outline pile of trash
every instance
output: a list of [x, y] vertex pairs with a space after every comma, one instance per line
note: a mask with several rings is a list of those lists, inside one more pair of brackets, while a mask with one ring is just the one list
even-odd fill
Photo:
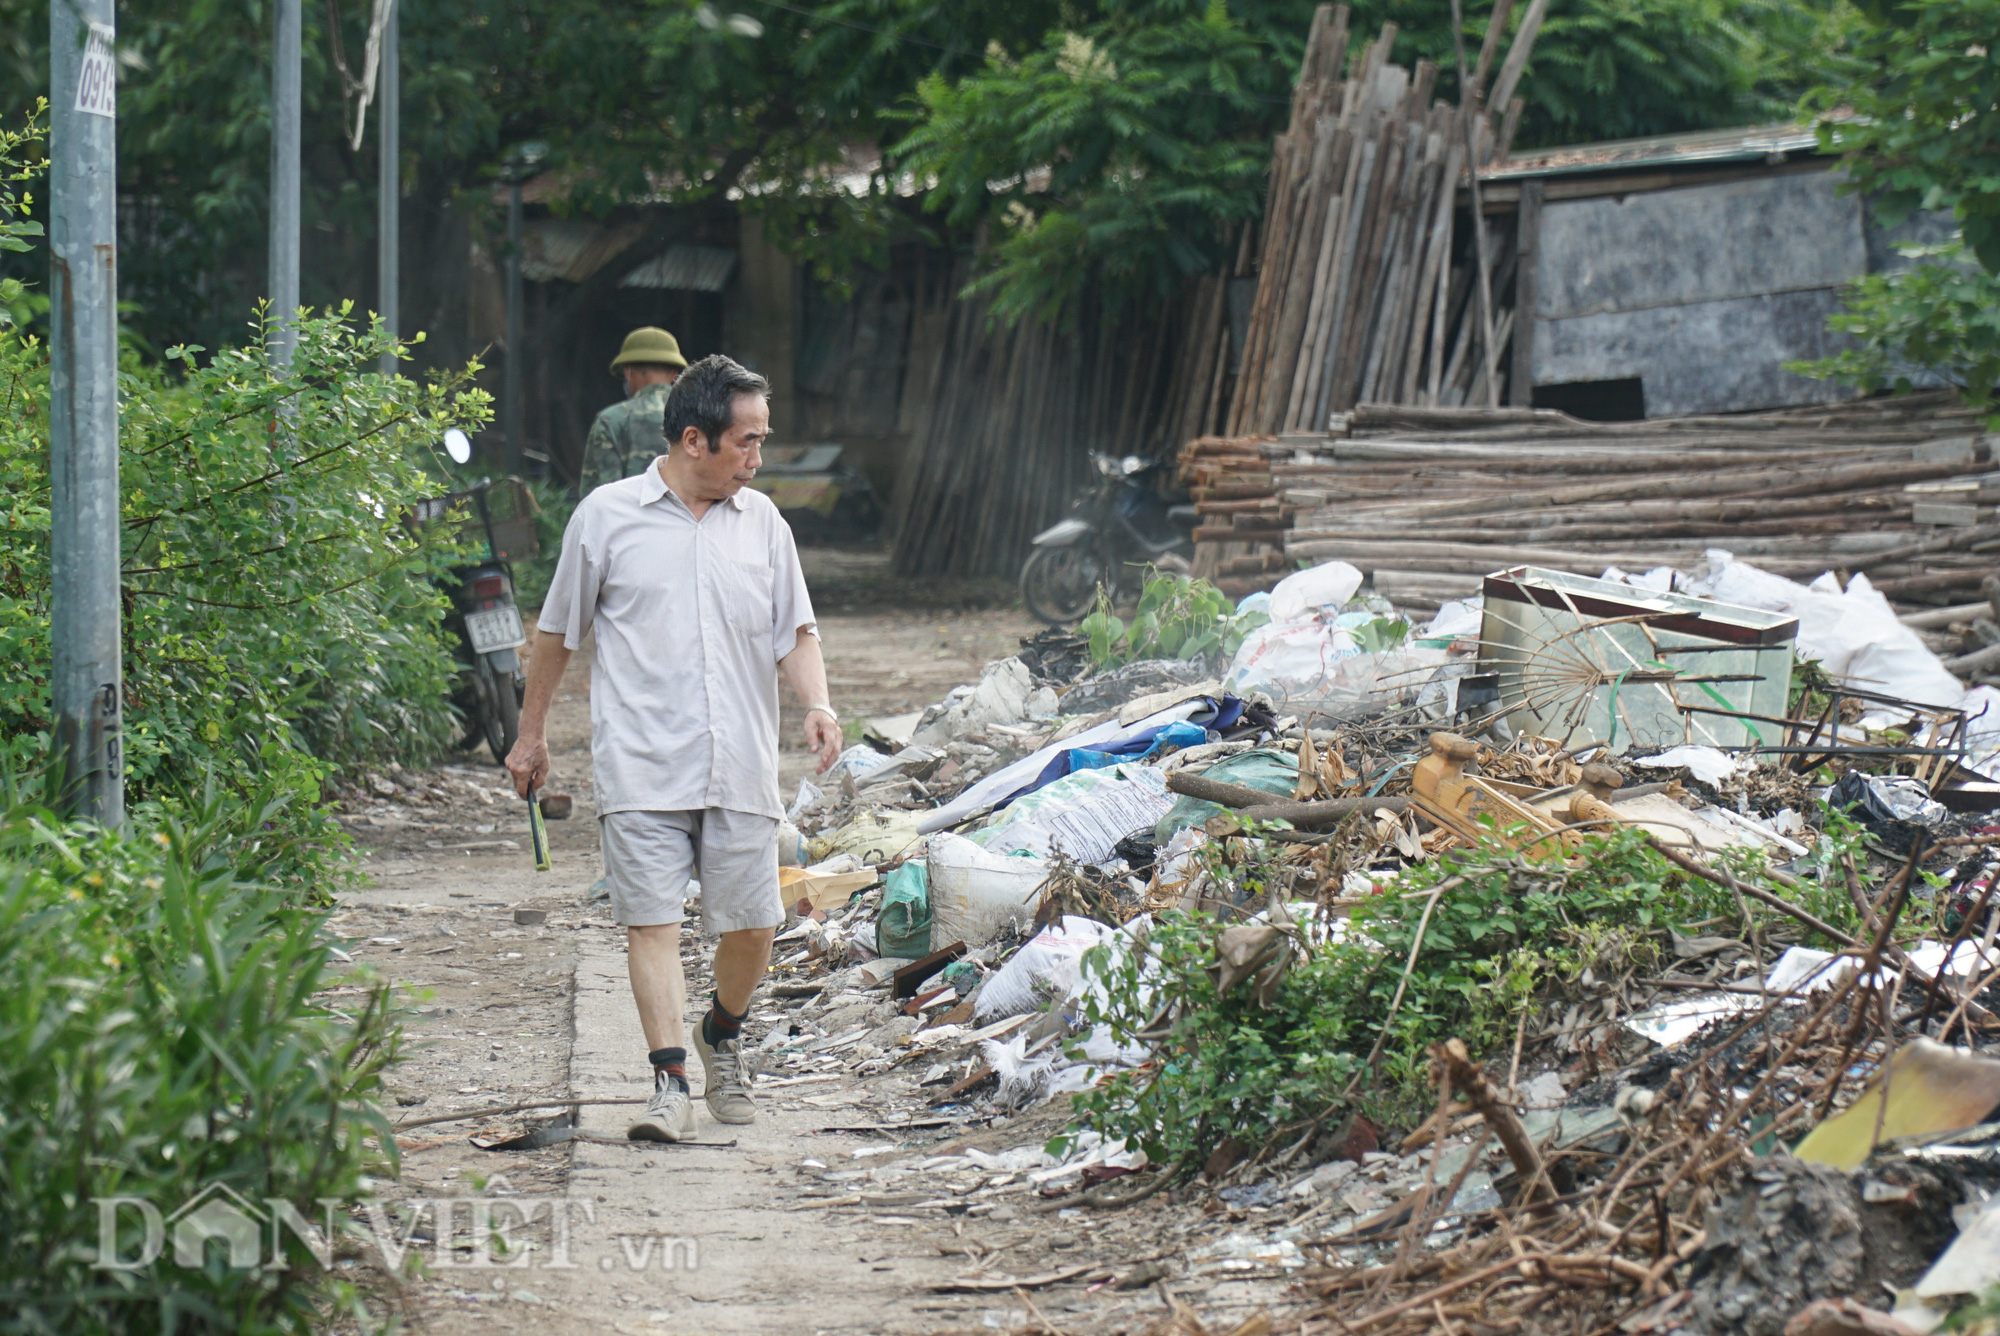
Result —
[[[1584, 852], [1593, 834], [1633, 829], [1667, 859], [1748, 904], [1733, 931], [1673, 933], [1668, 964], [1597, 981], [1498, 1057], [1439, 1044], [1437, 1115], [1398, 1136], [1355, 1112], [1338, 1133], [1218, 1156], [1199, 1179], [1208, 1208], [1253, 1255], [1311, 1269], [1313, 1303], [1374, 1331], [1457, 1320], [1503, 1329], [1558, 1312], [1584, 1329], [1790, 1332], [1785, 1322], [1927, 1332], [2000, 1277], [2000, 1122], [2000, 1060], [1974, 1052], [2000, 1013], [2000, 854], [2000, 713], [1853, 587], [1799, 585], [1730, 559], [1698, 572], [1595, 579], [1523, 566], [1487, 577], [1480, 594], [1413, 623], [1340, 561], [1308, 569], [1243, 602], [1268, 617], [1226, 661], [1144, 661], [1096, 669], [1079, 637], [1047, 631], [918, 715], [880, 719], [790, 806], [783, 836], [788, 909], [770, 990], [797, 1008], [761, 1041], [768, 1080], [904, 1069], [938, 1118], [1014, 1116], [1162, 1056], [1090, 1022], [1098, 959], [1140, 958], [1163, 915], [1213, 914], [1221, 987], [1275, 990], [1294, 942], [1340, 934], [1346, 911], [1451, 850]], [[1147, 1172], [1144, 1152], [1098, 1138], [1065, 1160], [1036, 1153], [1016, 1190], [1089, 1202], [1106, 1179]], [[1264, 849], [1275, 883], [1240, 887], [1203, 851], [1245, 842]], [[1828, 823], [1859, 827], [1868, 867], [1835, 857]], [[1852, 902], [1863, 929], [1846, 934], [1812, 910], [1826, 895]], [[1920, 903], [1949, 940], [1896, 935]]]

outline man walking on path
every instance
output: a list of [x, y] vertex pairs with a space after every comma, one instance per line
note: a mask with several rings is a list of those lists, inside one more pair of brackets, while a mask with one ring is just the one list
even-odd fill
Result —
[[627, 398], [599, 412], [587, 437], [579, 480], [579, 496], [587, 495], [598, 486], [635, 475], [667, 449], [662, 431], [663, 409], [670, 388], [687, 365], [674, 335], [655, 326], [632, 330], [611, 364], [611, 373], [623, 378]]
[[829, 698], [815, 620], [790, 530], [769, 499], [749, 488], [769, 429], [768, 382], [719, 354], [688, 367], [664, 402], [664, 431], [671, 448], [640, 474], [602, 485], [583, 499], [569, 522], [532, 653], [518, 741], [506, 762], [523, 797], [549, 774], [546, 717], [568, 658], [594, 626], [597, 641], [591, 686], [593, 757], [602, 847], [615, 920], [628, 928], [628, 969], [655, 1076], [654, 1097], [627, 1134], [634, 1139], [677, 1141], [695, 1132], [683, 1021], [686, 987], [679, 942], [687, 880], [700, 878], [704, 929], [719, 936], [711, 1007], [695, 1032], [710, 1117], [725, 1123], [751, 1123], [755, 1114], [739, 1032], [784, 915], [777, 880], [779, 674], [806, 705], [805, 735], [825, 771], [838, 755], [843, 737]]

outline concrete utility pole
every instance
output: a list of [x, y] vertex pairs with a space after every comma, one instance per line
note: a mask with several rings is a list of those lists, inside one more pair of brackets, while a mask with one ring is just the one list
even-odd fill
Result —
[[[400, 77], [399, 52], [400, 0], [392, 0], [383, 33], [378, 77], [380, 149], [378, 192], [378, 267], [379, 283], [378, 310], [384, 329], [391, 335], [399, 334], [400, 167], [399, 162]], [[386, 352], [380, 361], [383, 375], [395, 374], [400, 359]]]
[[518, 153], [508, 162], [509, 197], [507, 219], [507, 251], [505, 265], [505, 349], [502, 404], [505, 468], [509, 475], [518, 476], [522, 470], [520, 419], [520, 366], [522, 359], [521, 311], [522, 299], [521, 245], [522, 241], [522, 180], [524, 169]]
[[53, 725], [66, 807], [70, 813], [115, 828], [124, 822], [120, 610], [120, 513], [118, 439], [116, 290], [116, 118], [114, 0], [58, 0], [50, 5], [51, 59], [50, 213], [52, 561]]
[[506, 177], [509, 186], [505, 267], [505, 358], [503, 366], [502, 411], [504, 462], [507, 474], [518, 476], [525, 472], [521, 424], [520, 381], [525, 355], [522, 328], [522, 182], [547, 154], [547, 143], [532, 140], [509, 151], [506, 160]]
[[297, 340], [295, 322], [299, 299], [301, 84], [301, 0], [276, 0], [272, 79], [269, 266], [269, 294], [274, 324], [268, 345], [272, 361], [280, 369], [289, 368]]

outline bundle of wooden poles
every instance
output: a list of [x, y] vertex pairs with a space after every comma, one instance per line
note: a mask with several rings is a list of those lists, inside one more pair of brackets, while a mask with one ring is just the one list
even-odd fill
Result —
[[1013, 575], [1025, 558], [1033, 535], [1059, 518], [1091, 477], [1091, 451], [1118, 455], [1149, 452], [1159, 440], [1178, 440], [1204, 430], [1217, 416], [1225, 280], [1220, 276], [1200, 278], [1165, 313], [1150, 319], [1092, 292], [1078, 302], [1074, 320], [1060, 324], [1029, 317], [1013, 323], [994, 319], [990, 301], [962, 295], [972, 276], [969, 261], [961, 261], [919, 307], [905, 399], [921, 406], [909, 425], [914, 457], [903, 471], [894, 506], [898, 519], [893, 562], [901, 576]]
[[[1496, 403], [1511, 313], [1494, 309], [1509, 243], [1503, 235], [1488, 236], [1467, 165], [1504, 157], [1522, 105], [1514, 95], [1548, 0], [1532, 0], [1496, 85], [1494, 101], [1507, 109], [1499, 124], [1481, 110], [1480, 91], [1512, 11], [1512, 0], [1498, 0], [1478, 63], [1462, 83], [1459, 107], [1432, 100], [1438, 68], [1419, 60], [1413, 73], [1389, 61], [1397, 30], [1391, 23], [1338, 74], [1348, 47], [1348, 9], [1323, 5], [1316, 14], [1287, 130], [1275, 144], [1255, 295], [1228, 423], [1230, 436], [1318, 429], [1335, 414], [1362, 402], [1421, 404]], [[1454, 235], [1460, 178], [1475, 193], [1467, 237]]]
[[1940, 395], [1739, 415], [1613, 423], [1584, 422], [1547, 409], [1423, 409], [1367, 404], [1350, 414], [1347, 432], [1241, 443], [1266, 459], [1278, 508], [1295, 517], [1284, 537], [1286, 568], [1344, 559], [1371, 577], [1374, 588], [1402, 607], [1422, 609], [1478, 591], [1481, 576], [1512, 566], [1535, 565], [1595, 576], [1612, 566], [1631, 572], [1700, 566], [1711, 548], [1796, 580], [1864, 573], [1887, 597], [1915, 607], [1978, 597], [1982, 579], [2000, 567], [2000, 516], [1980, 501], [1985, 475], [2000, 475], [1995, 439], [1954, 398]]

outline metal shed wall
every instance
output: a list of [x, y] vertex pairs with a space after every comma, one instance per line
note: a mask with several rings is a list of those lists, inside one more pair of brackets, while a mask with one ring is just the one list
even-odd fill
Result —
[[1837, 384], [1800, 377], [1782, 369], [1786, 361], [1830, 355], [1839, 344], [1824, 321], [1838, 306], [1839, 288], [1869, 270], [1862, 203], [1857, 196], [1837, 194], [1838, 174], [1819, 171], [1615, 196], [1551, 202], [1544, 206], [1538, 251], [1532, 379], [1536, 385], [1640, 378], [1647, 417], [1740, 410], [1829, 401], [1851, 393]]

